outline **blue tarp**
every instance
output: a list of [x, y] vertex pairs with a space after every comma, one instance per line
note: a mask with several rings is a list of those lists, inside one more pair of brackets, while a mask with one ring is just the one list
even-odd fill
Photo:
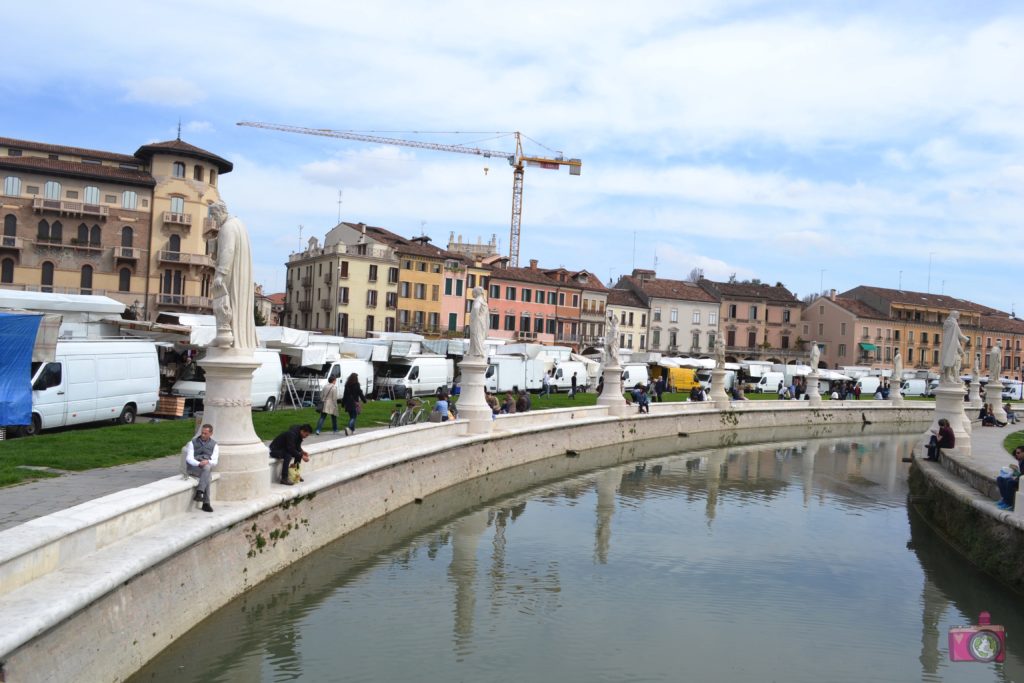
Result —
[[0, 356], [0, 425], [28, 425], [31, 421], [32, 396], [31, 391], [31, 368], [32, 352], [41, 318], [39, 315], [0, 313], [0, 348], [3, 352]]

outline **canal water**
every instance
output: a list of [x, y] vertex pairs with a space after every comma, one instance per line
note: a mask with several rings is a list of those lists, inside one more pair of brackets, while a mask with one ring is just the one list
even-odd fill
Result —
[[[634, 461], [586, 468], [622, 452], [585, 453], [557, 480], [539, 481], [536, 467], [520, 467], [500, 479], [469, 482], [402, 509], [311, 555], [201, 622], [130, 681], [376, 681], [569, 682], [622, 681], [897, 681], [1024, 681], [1024, 601], [975, 568], [945, 545], [908, 504], [904, 461], [917, 437], [859, 435], [698, 450], [682, 447], [678, 439], [647, 443]], [[948, 628], [975, 622], [981, 609], [1009, 630], [1007, 663], [951, 663], [947, 646]]]

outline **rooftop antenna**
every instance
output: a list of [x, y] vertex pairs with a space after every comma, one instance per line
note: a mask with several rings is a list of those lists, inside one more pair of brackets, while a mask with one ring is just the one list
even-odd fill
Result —
[[300, 252], [302, 249], [302, 233], [304, 229], [304, 226], [300, 224], [298, 227], [299, 240], [300, 244]]
[[181, 120], [179, 116], [179, 119], [177, 129], [177, 140], [180, 141], [181, 139]]
[[341, 214], [343, 199], [343, 190], [339, 189], [338, 192], [338, 198], [337, 202], [338, 206], [338, 223], [341, 224]]
[[926, 292], [930, 294], [930, 283], [932, 264], [932, 258], [935, 252], [929, 252], [928, 274], [927, 287]]
[[425, 236], [425, 229], [426, 221], [421, 219], [420, 223], [421, 229], [421, 236]]
[[902, 276], [903, 272], [901, 269], [899, 272], [899, 281], [898, 290], [902, 292]]
[[637, 234], [635, 229], [633, 232], [633, 239], [632, 262], [632, 267], [634, 270], [636, 266], [635, 262], [636, 256], [636, 236]]

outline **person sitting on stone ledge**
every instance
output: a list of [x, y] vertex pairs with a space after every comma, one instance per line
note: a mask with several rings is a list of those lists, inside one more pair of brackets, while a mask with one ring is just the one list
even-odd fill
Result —
[[980, 411], [979, 416], [982, 426], [994, 426], [1005, 427], [1005, 423], [1000, 423], [995, 417], [991, 404], [984, 404]]
[[313, 432], [311, 425], [306, 424], [292, 426], [286, 431], [278, 435], [270, 444], [270, 456], [275, 459], [281, 459], [282, 465], [280, 483], [286, 485], [295, 484], [289, 478], [289, 468], [293, 462], [297, 463], [304, 461], [308, 462], [309, 454], [301, 448], [302, 441]]
[[188, 476], [196, 477], [198, 481], [193, 500], [203, 502], [202, 510], [206, 512], [213, 512], [210, 502], [210, 486], [213, 468], [217, 463], [219, 455], [219, 449], [217, 443], [212, 439], [213, 427], [209, 423], [201, 426], [200, 434], [188, 442], [185, 448], [185, 459]]
[[996, 481], [1001, 497], [996, 506], [1003, 510], [1014, 510], [1015, 499], [1019, 486], [1021, 473], [1024, 468], [1024, 446], [1019, 446], [1014, 449], [1013, 455], [1015, 463], [1002, 468]]
[[1010, 403], [1006, 403], [1004, 406], [1004, 410], [1007, 416], [1008, 423], [1015, 424], [1018, 422], [1018, 419], [1014, 411], [1013, 411]]
[[941, 449], [951, 449], [955, 447], [955, 434], [952, 429], [949, 422], [945, 417], [938, 420], [938, 433], [934, 433], [930, 439], [927, 448], [926, 459], [936, 462], [940, 460]]

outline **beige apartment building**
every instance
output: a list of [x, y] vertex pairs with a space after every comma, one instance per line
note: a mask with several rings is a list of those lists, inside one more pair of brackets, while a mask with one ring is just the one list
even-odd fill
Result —
[[304, 251], [290, 255], [287, 265], [286, 292], [281, 324], [294, 328], [348, 337], [368, 338], [374, 332], [396, 332], [398, 301], [399, 260], [391, 245], [375, 237], [374, 228], [361, 224], [342, 222], [328, 232], [322, 247], [314, 236]]
[[634, 269], [632, 275], [621, 277], [615, 288], [630, 290], [649, 309], [647, 339], [647, 351], [688, 356], [698, 356], [712, 354], [719, 327], [719, 300], [701, 287], [691, 282], [656, 278], [656, 271], [643, 269]]
[[619, 347], [624, 350], [639, 351], [646, 351], [646, 345], [649, 310], [644, 303], [633, 291], [626, 289], [609, 289], [608, 293], [607, 310], [617, 318], [619, 327]]
[[0, 287], [44, 292], [105, 295], [125, 303], [140, 318], [153, 319], [159, 311], [211, 312], [209, 293], [214, 264], [210, 249], [212, 223], [208, 219], [208, 205], [220, 199], [216, 184], [220, 174], [232, 171], [231, 162], [179, 139], [142, 146], [132, 155], [0, 137], [0, 213], [4, 225], [0, 248]]
[[720, 302], [720, 325], [726, 349], [727, 358], [733, 362], [740, 360], [768, 360], [779, 363], [786, 363], [800, 358], [808, 353], [810, 348], [806, 340], [799, 337], [802, 304], [781, 282], [773, 286], [757, 282], [716, 282], [701, 278], [698, 284]]

